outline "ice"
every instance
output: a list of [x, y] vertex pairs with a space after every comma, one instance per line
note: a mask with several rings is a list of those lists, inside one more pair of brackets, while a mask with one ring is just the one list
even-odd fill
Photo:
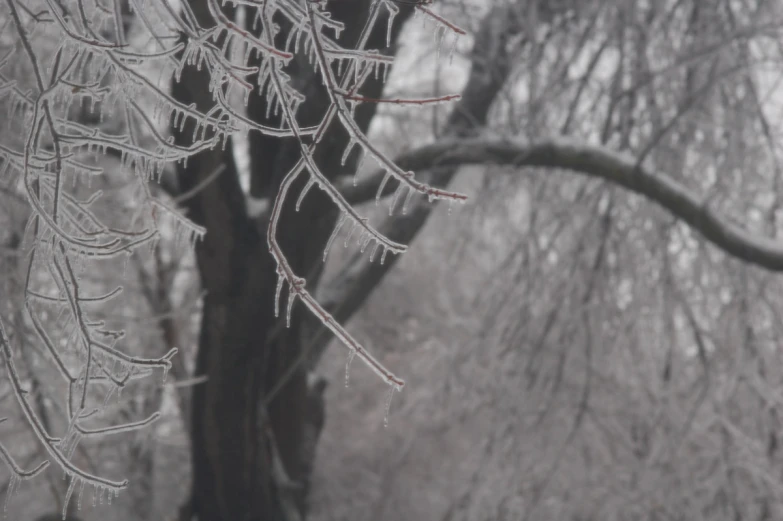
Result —
[[385, 5], [389, 12], [389, 16], [387, 21], [386, 42], [386, 46], [388, 49], [391, 45], [391, 38], [394, 20], [396, 16], [399, 12], [399, 8], [390, 1], [386, 0]]
[[20, 479], [18, 475], [14, 473], [11, 477], [6, 492], [6, 497], [3, 509], [5, 514], [7, 513], [9, 504], [20, 482]]
[[354, 221], [348, 236], [346, 238], [344, 243], [344, 247], [347, 247], [350, 240], [352, 236], [358, 225], [358, 222]]
[[340, 216], [327, 242], [326, 246], [324, 250], [323, 259], [325, 262], [332, 245], [344, 224], [347, 217], [347, 215], [344, 211]]
[[396, 385], [390, 385], [389, 391], [388, 389], [385, 403], [384, 416], [384, 427], [388, 429], [389, 423], [389, 418], [392, 399], [394, 394], [397, 390]]
[[282, 269], [278, 269], [278, 276], [276, 288], [275, 292], [275, 296], [274, 313], [275, 317], [279, 317], [279, 306], [280, 298], [285, 280], [285, 277]]
[[356, 352], [353, 348], [349, 353], [345, 367], [345, 387], [348, 388], [349, 386], [349, 375], [352, 362], [356, 355]]
[[404, 201], [402, 209], [402, 214], [406, 216], [410, 203], [411, 199], [415, 192], [415, 190], [411, 188], [409, 188], [408, 192]]
[[382, 180], [376, 193], [375, 201], [377, 206], [383, 193], [385, 186], [392, 175], [391, 172], [387, 171], [384, 176]]
[[393, 215], [394, 208], [395, 208], [402, 193], [404, 188], [407, 188], [401, 182], [395, 191], [394, 196], [391, 203], [389, 207], [389, 216]]

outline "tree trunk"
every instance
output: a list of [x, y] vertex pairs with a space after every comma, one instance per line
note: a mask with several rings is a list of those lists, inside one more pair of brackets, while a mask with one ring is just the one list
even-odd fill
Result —
[[[195, 376], [207, 375], [207, 383], [194, 387], [192, 401], [192, 449], [193, 477], [191, 502], [182, 509], [181, 518], [188, 521], [256, 521], [302, 519], [305, 514], [305, 496], [315, 440], [323, 422], [322, 382], [308, 390], [305, 364], [301, 364], [301, 310], [295, 309], [290, 328], [285, 328], [285, 318], [276, 319], [273, 310], [277, 273], [264, 236], [265, 223], [256, 223], [248, 213], [229, 142], [224, 150], [207, 151], [178, 166], [179, 188], [184, 192], [196, 186], [224, 163], [225, 171], [186, 203], [189, 218], [208, 229], [205, 238], [195, 248], [205, 296]], [[319, 277], [323, 249], [338, 213], [331, 200], [315, 189], [310, 192], [298, 213], [292, 205], [307, 179], [301, 176], [285, 209], [277, 237], [292, 267], [313, 286]], [[299, 157], [298, 145], [292, 139], [274, 139], [251, 133], [251, 192], [257, 197], [273, 197], [283, 176]], [[329, 97], [304, 60], [294, 60], [288, 71], [295, 86], [308, 97], [299, 111], [305, 124], [325, 113]], [[193, 103], [206, 112], [212, 105], [206, 73], [189, 66], [173, 86], [173, 97], [186, 105]], [[352, 174], [351, 164], [343, 168], [339, 163], [348, 137], [337, 127], [323, 141], [315, 157], [323, 172], [334, 179], [340, 172]], [[363, 24], [369, 2], [345, 0], [331, 7], [333, 17], [346, 23], [342, 41], [355, 42]], [[248, 106], [249, 117], [268, 124], [264, 99], [254, 94]], [[386, 21], [381, 17], [368, 48], [384, 48]], [[357, 123], [366, 130], [376, 109], [368, 104], [357, 110]], [[204, 26], [210, 25], [204, 0], [190, 0], [194, 12]], [[362, 91], [368, 96], [379, 97], [383, 86], [377, 81], [368, 81]], [[193, 131], [186, 125], [182, 132], [172, 129], [178, 144], [188, 145]], [[411, 12], [407, 10], [396, 19], [403, 20]], [[286, 27], [278, 37], [284, 39]]]

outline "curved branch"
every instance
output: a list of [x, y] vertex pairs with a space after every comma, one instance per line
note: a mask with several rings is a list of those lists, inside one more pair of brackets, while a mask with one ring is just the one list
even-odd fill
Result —
[[[783, 271], [783, 244], [766, 237], [754, 235], [745, 229], [713, 213], [708, 207], [707, 199], [695, 193], [666, 174], [638, 165], [634, 158], [605, 148], [565, 139], [559, 139], [533, 144], [526, 144], [505, 140], [477, 138], [445, 141], [421, 147], [395, 160], [402, 168], [422, 170], [440, 166], [458, 166], [470, 164], [486, 164], [523, 167], [537, 167], [563, 169], [587, 176], [603, 179], [653, 201], [684, 222], [726, 253], [740, 260], [774, 271]], [[350, 201], [373, 199], [384, 173], [377, 173], [365, 183], [346, 189], [346, 198]]]

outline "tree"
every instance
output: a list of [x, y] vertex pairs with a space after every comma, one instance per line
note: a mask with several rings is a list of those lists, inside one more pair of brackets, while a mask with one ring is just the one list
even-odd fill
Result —
[[[174, 308], [167, 294], [174, 285], [160, 269], [177, 253], [177, 236], [192, 238], [204, 296], [194, 376], [206, 378], [179, 405], [190, 425], [193, 477], [191, 498], [180, 512], [183, 519], [296, 519], [303, 516], [313, 451], [323, 420], [323, 382], [308, 383], [308, 370], [333, 334], [367, 365], [395, 392], [403, 382], [374, 358], [341, 326], [360, 306], [428, 219], [433, 199], [463, 200], [447, 187], [461, 164], [488, 164], [568, 170], [604, 180], [656, 202], [730, 255], [772, 270], [781, 270], [782, 250], [769, 240], [754, 237], [711, 209], [687, 183], [671, 178], [688, 162], [647, 161], [650, 151], [633, 144], [650, 134], [633, 120], [642, 105], [660, 102], [635, 85], [645, 83], [651, 64], [626, 65], [644, 53], [625, 51], [633, 37], [612, 37], [614, 23], [646, 13], [653, 21], [669, 12], [642, 5], [614, 10], [608, 17], [598, 3], [500, 2], [487, 11], [476, 34], [473, 65], [463, 94], [416, 100], [384, 99], [381, 77], [388, 71], [401, 24], [415, 12], [444, 34], [464, 32], [423, 2], [359, 1], [308, 2], [243, 0], [223, 7], [214, 0], [190, 0], [178, 11], [166, 0], [42, 2], [40, 6], [17, 0], [5, 0], [4, 20], [13, 43], [6, 63], [18, 70], [1, 77], [3, 97], [19, 126], [0, 151], [10, 179], [7, 190], [22, 209], [14, 218], [26, 232], [6, 238], [11, 249], [31, 252], [23, 284], [13, 288], [25, 309], [8, 320], [2, 336], [6, 373], [15, 397], [43, 450], [69, 477], [62, 508], [65, 515], [71, 494], [87, 485], [114, 493], [127, 485], [76, 467], [72, 456], [82, 437], [121, 434], [153, 423], [159, 416], [144, 406], [117, 428], [93, 421], [101, 385], [114, 392], [159, 370], [187, 377], [186, 365], [176, 366], [173, 349], [130, 357], [118, 348], [123, 332], [98, 321], [90, 307], [120, 296], [121, 288], [90, 294], [78, 271], [98, 270], [96, 258], [113, 258], [151, 246], [153, 268], [140, 264], [141, 291], [151, 308], [163, 313]], [[480, 131], [519, 69], [515, 53], [526, 48], [533, 63], [549, 63], [536, 34], [538, 24], [552, 35], [575, 27], [597, 49], [567, 111], [531, 111], [530, 125], [536, 132], [563, 115], [562, 134], [578, 134], [579, 140], [546, 139], [533, 141], [512, 130], [502, 139], [488, 137]], [[365, 136], [379, 105], [455, 101], [440, 140], [391, 160]], [[36, 371], [16, 366], [25, 331], [48, 355], [70, 390], [61, 420], [44, 420], [47, 403], [31, 404], [27, 396]], [[568, 128], [586, 107], [590, 78], [607, 47], [620, 52], [600, 147]], [[126, 214], [107, 212], [87, 182], [68, 189], [67, 178], [106, 176], [111, 168], [131, 173], [132, 184], [118, 199], [128, 206]], [[671, 122], [652, 121], [653, 145], [664, 138], [699, 94], [698, 77], [714, 79], [716, 71], [686, 66], [685, 89]], [[333, 280], [319, 284], [328, 247], [344, 237], [358, 239], [359, 252]], [[387, 196], [402, 215], [375, 228], [350, 205]], [[45, 462], [26, 471], [5, 447], [1, 453], [13, 472], [11, 487], [44, 471]], [[249, 145], [249, 188], [245, 194], [234, 150], [244, 131]], [[340, 176], [358, 170], [361, 156], [373, 157], [382, 170], [354, 185]], [[698, 27], [704, 15], [694, 2], [687, 17], [672, 6], [673, 19]], [[161, 323], [168, 349], [175, 347], [176, 325]], [[424, 185], [409, 170], [431, 171]], [[75, 100], [97, 105], [94, 109], [71, 107]], [[161, 190], [146, 182], [159, 175]], [[623, 154], [606, 146], [614, 138]], [[321, 303], [312, 296], [320, 284]], [[163, 171], [174, 162], [175, 176]]]
[[[404, 155], [434, 158], [480, 154], [488, 158], [503, 149], [527, 168], [463, 169], [461, 183], [477, 177], [477, 208], [455, 224], [461, 237], [440, 238], [444, 231], [423, 230], [420, 241], [449, 264], [443, 275], [416, 249], [356, 321], [383, 338], [373, 348], [395, 350], [394, 364], [414, 383], [396, 413], [393, 439], [373, 435], [361, 397], [372, 387], [353, 377], [350, 392], [334, 393], [313, 502], [323, 514], [314, 518], [557, 519], [773, 519], [779, 516], [779, 335], [779, 276], [768, 272], [778, 238], [775, 101], [780, 60], [765, 21], [778, 19], [777, 6], [769, 3], [593, 3], [568, 22], [536, 24], [538, 39], [515, 46], [517, 64], [494, 107], [489, 134], [456, 146], [417, 147]], [[694, 212], [693, 224], [742, 226], [743, 260], [733, 258], [673, 215], [687, 217], [686, 207], [710, 209]], [[644, 195], [660, 182], [698, 204], [659, 206], [618, 187], [612, 174], [624, 171]], [[358, 422], [349, 434], [359, 441], [334, 458], [347, 417]], [[404, 325], [405, 333], [395, 336], [380, 328], [385, 320]], [[386, 302], [391, 301], [417, 319], [413, 327]], [[593, 171], [590, 164], [610, 150], [612, 159]], [[330, 357], [324, 374], [340, 374]], [[437, 295], [428, 305], [418, 305], [422, 294]], [[722, 245], [735, 234], [718, 234]]]
[[[160, 219], [168, 218], [176, 227], [175, 235], [196, 242], [210, 228], [215, 232], [196, 249], [206, 295], [196, 373], [208, 377], [193, 397], [194, 497], [182, 515], [216, 519], [278, 517], [302, 512], [302, 491], [290, 484], [304, 480], [302, 449], [307, 406], [303, 374], [294, 374], [267, 407], [259, 406], [281, 374], [291, 368], [298, 351], [296, 335], [275, 332], [281, 291], [287, 287], [286, 325], [291, 326], [293, 304], [298, 299], [357, 356], [397, 391], [404, 383], [380, 364], [310, 295], [301, 276], [306, 262], [277, 237], [279, 220], [287, 217], [295, 229], [295, 216], [283, 216], [287, 193], [298, 179], [305, 181], [295, 209], [314, 184], [323, 191], [324, 200], [309, 204], [311, 215], [329, 215], [326, 203], [334, 205], [340, 220], [358, 231], [362, 250], [371, 244], [381, 260], [406, 248], [383, 237], [359, 215], [330, 183], [336, 173], [334, 148], [341, 140], [326, 132], [334, 121], [349, 136], [344, 157], [355, 147], [379, 162], [404, 190], [434, 199], [464, 199], [463, 195], [429, 187], [398, 167], [369, 141], [364, 133], [372, 111], [355, 109], [362, 102], [381, 103], [379, 73], [391, 66], [390, 56], [366, 49], [368, 44], [390, 44], [399, 7], [388, 1], [327, 11], [323, 2], [241, 2], [248, 28], [237, 22], [238, 10], [221, 7], [215, 0], [185, 3], [179, 13], [167, 2], [129, 3], [151, 43], [131, 51], [122, 2], [111, 6], [44, 2], [40, 9], [8, 0], [6, 21], [17, 35], [9, 56], [23, 55], [34, 82], [32, 90], [17, 86], [15, 77], [4, 85], [11, 114], [19, 114], [26, 140], [2, 149], [5, 167], [18, 176], [31, 209], [30, 258], [22, 294], [29, 322], [68, 386], [66, 434], [57, 438], [30, 403], [5, 328], [0, 328], [5, 367], [19, 406], [49, 458], [29, 471], [20, 468], [6, 449], [2, 453], [13, 473], [8, 496], [20, 480], [35, 477], [53, 460], [65, 473], [69, 484], [63, 504], [64, 518], [75, 488], [95, 487], [97, 495], [117, 495], [128, 483], [97, 476], [73, 464], [72, 456], [81, 438], [128, 432], [155, 422], [159, 413], [117, 426], [88, 427], [83, 424], [96, 413], [94, 386], [107, 386], [118, 394], [128, 382], [171, 370], [175, 346], [161, 357], [144, 358], [126, 355], [115, 346], [125, 333], [93, 320], [86, 308], [121, 294], [121, 286], [102, 296], [83, 296], [79, 273], [96, 258], [113, 258], [160, 240]], [[102, 194], [95, 192], [82, 201], [64, 187], [66, 176], [99, 175], [104, 171], [84, 161], [111, 152], [136, 178], [137, 201], [130, 228], [121, 229], [104, 221], [90, 207]], [[277, 159], [289, 173], [268, 168], [253, 181], [252, 195], [276, 189], [264, 242], [246, 212], [231, 154], [233, 133], [252, 130], [253, 152], [282, 150]], [[145, 184], [170, 162], [177, 162], [190, 219], [155, 195]], [[65, 359], [47, 332], [33, 298], [67, 312], [65, 345], [76, 344], [76, 361]], [[34, 32], [46, 24], [59, 31], [51, 61], [43, 57]], [[141, 70], [154, 63], [175, 80], [170, 95]], [[71, 118], [71, 103], [87, 98], [101, 118]], [[403, 17], [416, 9], [447, 30], [461, 31], [418, 2], [405, 6]], [[290, 73], [313, 80], [320, 78], [326, 88], [292, 84]], [[347, 42], [356, 37], [359, 43], [348, 49], [325, 33]], [[160, 122], [172, 123], [171, 140], [160, 127]], [[247, 107], [247, 116], [237, 109], [238, 95]], [[360, 96], [359, 89], [374, 74], [376, 78]], [[322, 120], [307, 121], [319, 108]], [[262, 305], [258, 295], [276, 295]], [[375, 25], [388, 19], [383, 31]]]

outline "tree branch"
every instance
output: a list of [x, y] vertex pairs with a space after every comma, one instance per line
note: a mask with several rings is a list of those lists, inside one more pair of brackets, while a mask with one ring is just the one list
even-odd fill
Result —
[[[706, 198], [694, 193], [665, 173], [655, 171], [639, 165], [633, 157], [604, 148], [564, 139], [559, 139], [533, 144], [515, 143], [511, 141], [476, 138], [443, 142], [419, 148], [397, 159], [401, 167], [419, 171], [438, 166], [456, 166], [475, 164], [564, 169], [587, 176], [603, 179], [653, 201], [684, 222], [726, 253], [740, 260], [774, 271], [783, 271], [783, 244], [766, 237], [753, 235], [744, 228], [716, 215], [709, 209]], [[365, 191], [362, 195], [375, 195], [375, 190], [368, 190], [372, 183], [357, 186], [353, 197], [359, 196], [359, 188]], [[379, 182], [383, 175], [375, 174], [371, 180]]]
[[[449, 171], [456, 167], [472, 164], [558, 169], [605, 180], [642, 196], [664, 208], [726, 253], [740, 260], [773, 271], [783, 271], [783, 245], [767, 237], [756, 235], [710, 211], [706, 198], [699, 196], [667, 174], [638, 165], [634, 158], [605, 148], [565, 139], [558, 139], [532, 144], [497, 139], [473, 138], [443, 141], [416, 149], [394, 160], [403, 168], [421, 172], [440, 168]], [[395, 258], [383, 265], [370, 263], [358, 253], [319, 293], [320, 299], [337, 320], [344, 322], [356, 311], [394, 264]], [[388, 220], [378, 229], [393, 241], [410, 242], [428, 218], [432, 208], [426, 201], [419, 201], [407, 215]], [[354, 203], [373, 199], [385, 174], [378, 172], [357, 186], [347, 183], [341, 188], [347, 199]], [[435, 172], [429, 180], [434, 187], [452, 178], [444, 172]], [[325, 336], [318, 331], [312, 340], [317, 351], [324, 346]]]

